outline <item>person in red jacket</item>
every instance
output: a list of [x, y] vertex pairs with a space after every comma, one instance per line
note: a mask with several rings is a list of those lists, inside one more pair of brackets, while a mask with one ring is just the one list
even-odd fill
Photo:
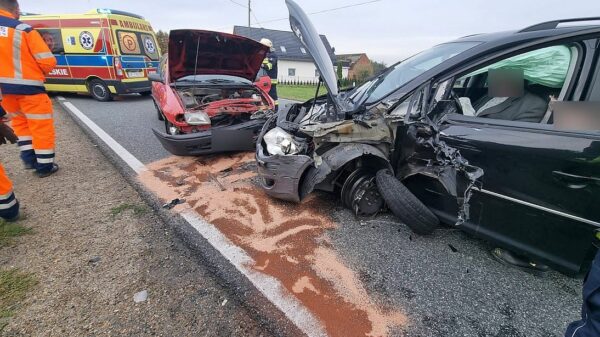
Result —
[[56, 66], [57, 62], [55, 58], [39, 33], [30, 26], [19, 21], [19, 5], [17, 0], [0, 0], [0, 65], [0, 88], [4, 95], [2, 106], [7, 112], [11, 120], [11, 125], [18, 138], [18, 145], [21, 151], [21, 157], [27, 169], [35, 169], [39, 177], [46, 177], [58, 171], [58, 165], [54, 163], [55, 153], [55, 134], [52, 103], [47, 94], [44, 87], [45, 76]]
[[[12, 182], [10, 180], [7, 176], [2, 164], [0, 162], [0, 218], [9, 221], [15, 221], [19, 216], [19, 203], [14, 194]], [[0, 145], [5, 144], [8, 142], [15, 143], [17, 142], [17, 138], [11, 128], [6, 124], [7, 120], [5, 117], [6, 113], [0, 104]], [[0, 90], [0, 103], [2, 100], [2, 94]]]

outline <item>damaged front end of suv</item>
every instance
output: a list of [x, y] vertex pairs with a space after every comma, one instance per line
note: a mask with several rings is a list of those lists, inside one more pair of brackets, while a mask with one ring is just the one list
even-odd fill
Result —
[[[292, 30], [315, 60], [328, 94], [301, 104], [293, 105], [289, 111], [273, 117], [267, 121], [258, 139], [256, 155], [262, 186], [267, 194], [277, 198], [298, 202], [316, 189], [339, 194], [344, 205], [359, 215], [374, 215], [386, 204], [394, 213], [406, 222], [412, 220], [403, 216], [402, 204], [408, 205], [416, 217], [413, 222], [423, 221], [430, 225], [438, 219], [407, 190], [389, 192], [389, 188], [402, 188], [400, 181], [415, 174], [422, 174], [437, 178], [449, 193], [455, 197], [459, 205], [458, 223], [465, 221], [469, 213], [469, 199], [472, 189], [478, 182], [483, 173], [481, 169], [470, 166], [458, 151], [440, 140], [439, 120], [430, 116], [442, 116], [452, 105], [430, 99], [430, 93], [434, 90], [428, 82], [415, 90], [407, 91], [398, 90], [384, 99], [378, 99], [379, 93], [387, 85], [384, 77], [394, 75], [388, 71], [355, 89], [344, 91], [338, 90], [333, 64], [317, 32], [300, 7], [291, 0], [287, 0]], [[398, 194], [403, 200], [390, 200]], [[413, 209], [417, 202], [421, 208]], [[379, 193], [386, 188], [388, 193]]]

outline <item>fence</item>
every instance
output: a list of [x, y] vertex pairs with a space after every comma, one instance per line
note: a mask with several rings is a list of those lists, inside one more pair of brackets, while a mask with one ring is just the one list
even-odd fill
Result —
[[[279, 85], [302, 86], [317, 86], [318, 82], [318, 79], [308, 79], [304, 80], [300, 79], [282, 79], [278, 81]], [[340, 83], [340, 88], [343, 88], [361, 85], [363, 83], [354, 79], [345, 78], [337, 81]]]

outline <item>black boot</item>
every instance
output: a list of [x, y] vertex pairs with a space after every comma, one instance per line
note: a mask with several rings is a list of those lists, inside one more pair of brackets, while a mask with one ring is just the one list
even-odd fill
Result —
[[48, 177], [59, 171], [59, 167], [58, 164], [53, 163], [51, 169], [47, 171], [40, 172], [36, 172], [39, 178], [43, 178]]

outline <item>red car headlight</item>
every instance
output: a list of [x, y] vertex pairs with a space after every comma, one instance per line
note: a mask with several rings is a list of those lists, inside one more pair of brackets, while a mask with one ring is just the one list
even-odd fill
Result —
[[210, 118], [207, 113], [203, 112], [189, 112], [184, 114], [184, 118], [186, 122], [190, 125], [211, 125], [211, 121]]

